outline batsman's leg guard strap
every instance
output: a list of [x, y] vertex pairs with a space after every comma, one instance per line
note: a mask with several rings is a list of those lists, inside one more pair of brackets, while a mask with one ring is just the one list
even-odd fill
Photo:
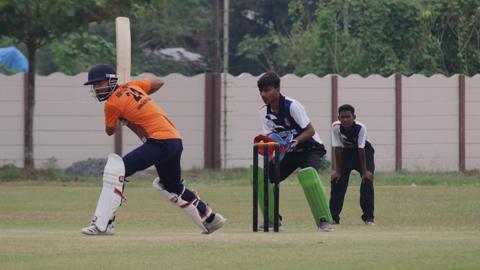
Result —
[[[208, 216], [205, 212], [203, 216], [195, 204], [195, 200], [200, 200], [196, 195], [191, 201], [187, 201], [182, 198], [182, 195], [187, 191], [185, 187], [180, 195], [173, 193], [169, 192], [163, 188], [159, 178], [156, 178], [153, 182], [153, 186], [168, 200], [173, 203], [174, 203], [182, 209], [186, 215], [190, 217], [195, 224], [204, 232], [208, 232], [203, 223], [211, 212], [211, 208], [207, 207]], [[190, 192], [192, 191], [187, 190]]]

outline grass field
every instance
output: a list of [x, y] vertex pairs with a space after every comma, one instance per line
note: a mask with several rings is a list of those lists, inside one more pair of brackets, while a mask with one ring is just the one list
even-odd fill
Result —
[[[280, 206], [284, 221], [284, 230], [278, 234], [251, 231], [251, 189], [240, 175], [230, 174], [231, 180], [215, 179], [216, 175], [209, 175], [213, 180], [188, 183], [216, 210], [222, 213], [229, 220], [223, 229], [211, 235], [201, 235], [198, 230], [181, 211], [163, 199], [145, 179], [128, 184], [126, 193], [130, 201], [118, 211], [117, 235], [113, 236], [91, 237], [80, 234], [79, 229], [87, 224], [93, 213], [99, 193], [99, 182], [22, 181], [0, 183], [0, 269], [250, 269], [476, 269], [480, 268], [480, 189], [478, 176], [469, 176], [456, 182], [451, 177], [438, 175], [403, 175], [388, 174], [380, 175], [376, 189], [376, 226], [366, 226], [360, 221], [359, 187], [355, 180], [349, 188], [342, 218], [342, 225], [335, 226], [335, 233], [317, 232], [301, 187], [294, 180], [282, 184]], [[201, 178], [206, 176], [190, 173], [189, 178]], [[416, 185], [411, 185], [411, 179], [416, 179]]]

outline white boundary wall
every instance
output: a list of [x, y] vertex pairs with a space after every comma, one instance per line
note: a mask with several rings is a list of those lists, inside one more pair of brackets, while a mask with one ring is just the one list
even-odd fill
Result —
[[5, 164], [13, 164], [20, 167], [23, 167], [23, 124], [23, 114], [24, 108], [23, 101], [24, 91], [23, 87], [24, 81], [24, 74], [18, 73], [12, 76], [4, 76], [0, 75], [0, 165]]
[[[91, 158], [106, 158], [109, 153], [114, 152], [114, 137], [106, 136], [104, 128], [103, 103], [98, 102], [90, 96], [89, 90], [83, 84], [87, 77], [86, 73], [71, 76], [55, 73], [48, 76], [36, 76], [36, 101], [34, 113], [34, 147], [35, 167], [40, 168], [50, 166], [49, 162], [54, 158], [58, 167], [65, 168], [74, 162]], [[185, 168], [203, 167], [204, 119], [204, 74], [193, 77], [187, 77], [177, 74], [173, 74], [163, 78], [167, 84], [151, 97], [164, 109], [182, 134], [184, 141], [184, 150], [182, 164]], [[0, 134], [1, 138], [0, 147], [0, 165], [7, 164], [14, 164], [19, 167], [23, 166], [23, 86], [24, 74], [17, 74], [13, 76], [0, 76]], [[127, 128], [123, 128], [123, 152], [126, 153], [142, 143]], [[154, 76], [150, 74], [143, 74], [131, 79], [139, 79]]]
[[[73, 162], [90, 158], [104, 158], [114, 150], [114, 139], [104, 134], [103, 119], [103, 106], [90, 96], [87, 88], [82, 85], [86, 78], [86, 72], [72, 77], [57, 73], [47, 76], [36, 76], [36, 100], [34, 124], [34, 148], [35, 163], [38, 168], [48, 166], [49, 159], [55, 158], [58, 166], [64, 169]], [[459, 149], [458, 75], [447, 77], [440, 75], [429, 77], [414, 75], [409, 77], [402, 76], [403, 168], [407, 170], [451, 171], [458, 170]], [[391, 171], [395, 169], [395, 78], [373, 75], [366, 78], [356, 75], [338, 78], [338, 104], [351, 103], [357, 110], [357, 120], [367, 125], [369, 138], [375, 147], [377, 169], [381, 171]], [[152, 96], [174, 122], [184, 138], [184, 151], [182, 165], [185, 169], [204, 167], [205, 74], [189, 77], [177, 74], [172, 74], [163, 78], [166, 82], [164, 87]], [[235, 77], [229, 74], [227, 99], [228, 123], [227, 167], [247, 167], [251, 162], [251, 139], [260, 132], [260, 121], [258, 117], [258, 108], [262, 103], [256, 85], [258, 77], [246, 73]], [[23, 165], [23, 89], [24, 74], [17, 74], [12, 76], [0, 75], [0, 165], [7, 164]], [[314, 126], [327, 147], [328, 153], [326, 157], [330, 160], [331, 76], [319, 77], [312, 75], [301, 77], [287, 75], [282, 78], [281, 91], [286, 95], [298, 100], [305, 106]], [[480, 79], [480, 75], [465, 78], [466, 112], [465, 124], [466, 130], [466, 170], [480, 169]], [[128, 129], [124, 129], [123, 152], [127, 152], [139, 145], [139, 141]], [[132, 79], [150, 77], [154, 75], [143, 74]]]
[[[421, 75], [414, 75], [410, 77], [402, 76], [402, 140], [402, 165], [405, 170], [451, 171], [458, 170], [459, 154], [459, 140], [458, 75], [447, 77], [440, 75], [429, 77]], [[368, 130], [368, 138], [374, 144], [377, 171], [394, 171], [395, 164], [395, 76], [385, 77], [374, 75], [364, 78], [358, 75], [351, 75], [344, 78], [338, 76], [338, 104], [350, 103], [356, 108], [357, 120], [365, 124]], [[227, 108], [228, 112], [227, 124], [228, 128], [227, 167], [245, 167], [251, 163], [251, 139], [261, 131], [258, 116], [258, 109], [262, 104], [256, 85], [257, 77], [242, 73], [239, 77], [228, 76]], [[304, 105], [313, 124], [329, 151], [326, 157], [331, 158], [330, 144], [331, 76], [320, 78], [313, 75], [302, 77], [287, 75], [281, 79], [281, 93], [298, 100]], [[478, 109], [480, 104], [480, 74], [471, 78], [466, 77], [466, 170], [480, 168], [480, 113]]]
[[395, 80], [394, 75], [387, 78], [377, 75], [373, 75], [366, 78], [356, 75], [352, 75], [345, 78], [339, 77], [338, 82], [338, 104], [340, 105], [348, 103], [354, 106], [357, 120], [366, 126], [368, 139], [372, 144], [375, 150], [375, 160], [376, 170], [385, 171], [393, 171], [395, 168]]
[[403, 91], [403, 105], [402, 109], [403, 141], [404, 143], [402, 157], [403, 168], [407, 170], [425, 170], [428, 168], [433, 168], [440, 171], [453, 171], [458, 169], [459, 151], [459, 133], [458, 129], [459, 125], [459, 111], [458, 100], [459, 96], [458, 85], [458, 76], [446, 77], [442, 75], [435, 75], [429, 78], [422, 75], [413, 75], [410, 77], [402, 77]]

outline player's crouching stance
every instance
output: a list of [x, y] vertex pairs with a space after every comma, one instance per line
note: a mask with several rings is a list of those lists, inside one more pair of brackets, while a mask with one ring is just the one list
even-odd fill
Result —
[[[317, 226], [319, 231], [330, 232], [334, 230], [331, 225], [332, 219], [328, 210], [325, 192], [321, 184], [320, 178], [317, 172], [321, 166], [321, 161], [326, 152], [325, 148], [321, 140], [319, 135], [315, 130], [307, 114], [305, 109], [301, 103], [291, 98], [281, 94], [280, 78], [275, 72], [267, 72], [257, 81], [257, 85], [261, 99], [263, 100], [264, 105], [260, 107], [259, 114], [261, 120], [263, 133], [267, 134], [271, 137], [279, 137], [275, 141], [284, 140], [288, 141], [289, 149], [280, 163], [280, 173], [279, 178], [270, 173], [270, 181], [279, 183], [284, 180], [298, 168], [302, 169], [299, 175], [299, 180], [303, 188]], [[273, 171], [274, 162], [270, 162], [270, 171]], [[272, 208], [268, 213], [274, 213]]]
[[109, 155], [104, 171], [103, 180], [103, 185], [93, 219], [90, 225], [82, 229], [81, 232], [88, 235], [112, 235], [115, 231], [115, 213], [124, 201], [123, 191], [125, 178], [154, 165], [160, 178], [154, 180], [153, 185], [167, 199], [181, 208], [205, 234], [213, 233], [224, 225], [226, 219], [220, 214], [216, 213], [192, 191], [185, 187], [181, 177], [181, 169], [180, 162], [183, 145], [180, 135], [171, 121], [161, 108], [149, 96], [163, 86], [164, 82], [158, 79], [149, 79], [138, 81], [131, 81], [125, 84], [117, 84], [116, 72], [111, 66], [99, 64], [91, 69], [88, 74], [88, 82], [84, 85], [92, 85], [91, 90], [98, 101], [105, 101], [105, 130], [108, 135], [113, 135], [116, 129], [116, 125], [119, 120], [125, 124], [142, 140], [143, 144], [123, 157], [113, 154]]

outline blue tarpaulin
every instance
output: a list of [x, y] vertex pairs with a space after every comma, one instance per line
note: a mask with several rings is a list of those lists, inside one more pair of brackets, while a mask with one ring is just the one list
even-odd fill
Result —
[[0, 65], [3, 65], [15, 71], [20, 71], [26, 73], [28, 72], [28, 61], [27, 59], [17, 48], [13, 47], [9, 47], [5, 48], [0, 48]]

